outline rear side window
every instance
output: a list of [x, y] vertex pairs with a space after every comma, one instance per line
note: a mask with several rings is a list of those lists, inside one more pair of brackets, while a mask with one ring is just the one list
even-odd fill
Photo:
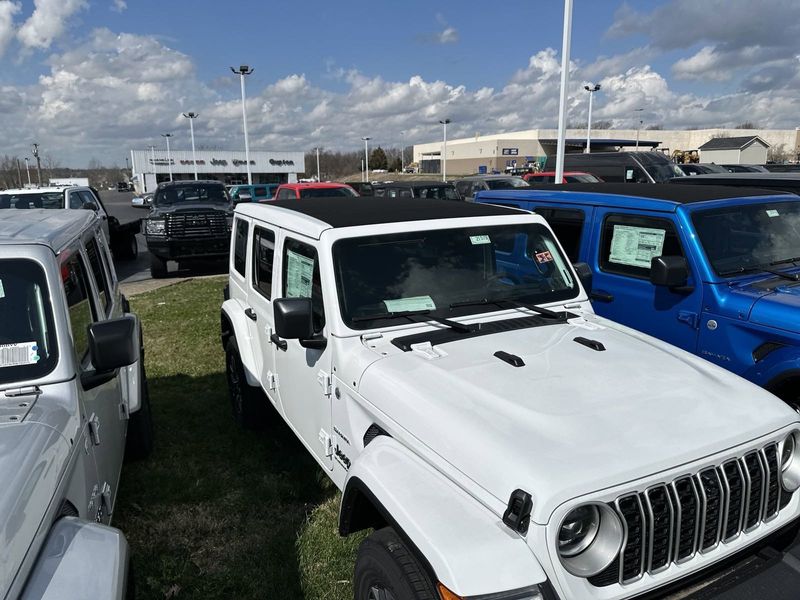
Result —
[[271, 300], [275, 238], [274, 232], [260, 227], [255, 227], [253, 237], [253, 287], [267, 299]]
[[262, 186], [256, 186], [254, 189], [254, 195], [257, 196], [262, 197], [267, 195], [267, 188]]
[[90, 265], [98, 290], [99, 298], [103, 313], [107, 314], [111, 296], [110, 287], [107, 275], [101, 259], [99, 248], [95, 239], [93, 237], [86, 245], [86, 250]]
[[296, 297], [311, 298], [312, 302], [314, 331], [318, 333], [324, 329], [325, 319], [320, 274], [317, 252], [315, 248], [303, 242], [287, 238], [284, 245], [283, 260], [283, 297]]
[[601, 271], [645, 279], [649, 278], [651, 258], [661, 256], [685, 256], [676, 231], [672, 222], [665, 219], [644, 216], [611, 214], [606, 217], [603, 227], [599, 259]]
[[242, 219], [237, 219], [236, 223], [234, 247], [234, 268], [240, 275], [245, 276], [247, 242], [249, 227], [248, 222]]
[[86, 269], [79, 255], [74, 255], [62, 265], [62, 276], [72, 332], [74, 350], [79, 361], [84, 361], [88, 353], [88, 326], [94, 321], [94, 317], [91, 303]]
[[542, 207], [537, 207], [533, 210], [545, 219], [553, 230], [556, 236], [564, 248], [570, 261], [575, 262], [579, 260], [582, 234], [585, 219], [585, 215], [584, 211], [576, 209], [565, 209]]

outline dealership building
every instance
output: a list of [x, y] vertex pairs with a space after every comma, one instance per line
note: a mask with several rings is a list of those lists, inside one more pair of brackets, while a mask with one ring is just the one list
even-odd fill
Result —
[[[717, 129], [680, 130], [591, 130], [591, 152], [630, 150], [638, 149], [660, 151], [671, 157], [677, 152], [696, 152], [711, 139], [726, 138], [757, 138], [759, 143], [755, 146], [780, 151], [789, 161], [797, 161], [800, 156], [800, 129], [781, 130]], [[502, 172], [510, 168], [544, 164], [546, 158], [556, 152], [558, 131], [554, 129], [533, 129], [529, 130], [448, 140], [446, 148], [447, 175]], [[414, 160], [422, 173], [440, 173], [443, 148], [443, 140], [414, 145]], [[568, 129], [566, 133], [566, 152], [584, 152], [586, 148], [586, 129]], [[738, 153], [736, 162], [749, 160], [747, 153]]]
[[[193, 154], [191, 151], [172, 151], [168, 154], [165, 149], [156, 150], [131, 150], [132, 181], [138, 193], [152, 192], [159, 183], [170, 180], [170, 173], [173, 180], [187, 180], [195, 178], [195, 168], [199, 179], [211, 179], [220, 181], [226, 184], [236, 184], [247, 183], [247, 163], [244, 152], [218, 151], [198, 151]], [[255, 151], [250, 153], [250, 167], [253, 183], [292, 183], [297, 181], [298, 174], [305, 171], [305, 156], [303, 151], [265, 152]]]

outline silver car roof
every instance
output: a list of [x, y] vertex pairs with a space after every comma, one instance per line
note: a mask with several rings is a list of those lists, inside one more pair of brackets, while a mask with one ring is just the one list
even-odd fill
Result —
[[35, 209], [4, 209], [0, 215], [0, 244], [4, 245], [34, 243], [46, 245], [55, 251], [60, 250], [83, 232], [97, 218], [92, 211], [71, 210]]

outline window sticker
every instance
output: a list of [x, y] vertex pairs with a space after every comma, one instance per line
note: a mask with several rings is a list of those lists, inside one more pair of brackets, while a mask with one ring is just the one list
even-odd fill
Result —
[[427, 296], [421, 296], [388, 300], [384, 300], [383, 302], [389, 312], [417, 311], [418, 310], [435, 310], [436, 306], [431, 297], [426, 295]]
[[[771, 218], [778, 217], [780, 216], [779, 211], [774, 209], [767, 209], [766, 212], [767, 216]], [[0, 289], [1, 291], [1, 286]]]
[[1, 278], [0, 281], [0, 299], [4, 298], [5, 296], [4, 288], [3, 283]]
[[312, 282], [315, 260], [307, 257], [287, 249], [287, 272], [286, 293], [288, 297], [310, 298], [312, 295]]
[[24, 343], [17, 343], [0, 345], [0, 368], [36, 364], [40, 359], [38, 352], [38, 344], [35, 342], [26, 342]]
[[472, 245], [476, 245], [489, 244], [491, 243], [490, 237], [487, 235], [477, 235], [475, 236], [470, 236], [470, 240]]
[[537, 262], [542, 263], [547, 263], [553, 261], [553, 257], [550, 251], [544, 250], [546, 251], [536, 252], [535, 255]]
[[651, 265], [651, 259], [662, 255], [666, 231], [661, 229], [619, 225], [615, 224], [611, 244], [609, 262], [619, 264], [649, 269]]

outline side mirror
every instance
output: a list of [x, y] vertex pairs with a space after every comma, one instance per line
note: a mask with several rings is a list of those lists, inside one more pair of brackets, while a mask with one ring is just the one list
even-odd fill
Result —
[[573, 264], [574, 269], [580, 280], [587, 294], [592, 294], [593, 276], [590, 266], [584, 262], [578, 262]]
[[273, 301], [275, 330], [279, 338], [304, 340], [312, 338], [314, 333], [313, 328], [312, 306], [310, 298], [281, 298]]
[[139, 334], [139, 326], [137, 318], [131, 314], [120, 318], [89, 324], [88, 331], [89, 353], [94, 370], [85, 372], [80, 378], [85, 389], [90, 389], [111, 380], [115, 377], [117, 369], [131, 365], [138, 360], [140, 355]]
[[651, 258], [650, 282], [654, 285], [665, 287], [672, 289], [677, 288], [685, 288], [688, 280], [689, 274], [688, 266], [685, 258], [677, 256], [660, 256]]
[[252, 200], [252, 195], [248, 192], [240, 192], [234, 200], [234, 204], [236, 204], [242, 202], [251, 202]]
[[86, 210], [91, 210], [95, 212], [97, 212], [99, 209], [98, 205], [95, 202], [91, 201], [90, 201], [83, 203], [82, 208]]

